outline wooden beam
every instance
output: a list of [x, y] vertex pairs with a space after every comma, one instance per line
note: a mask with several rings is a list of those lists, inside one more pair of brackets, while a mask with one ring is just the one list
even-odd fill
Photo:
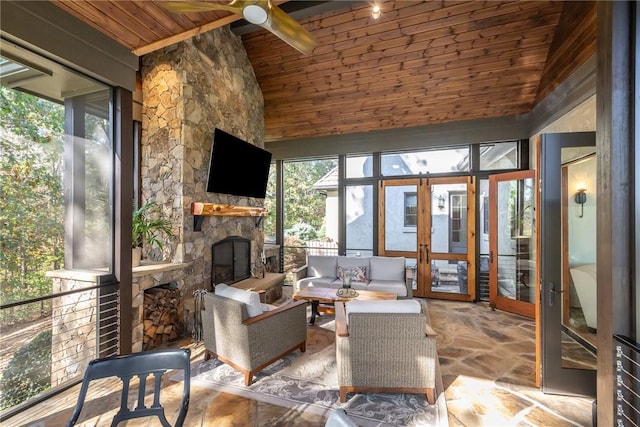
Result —
[[179, 42], [186, 40], [195, 36], [212, 30], [234, 22], [242, 18], [241, 15], [233, 14], [231, 15], [203, 25], [197, 27], [172, 36], [159, 40], [132, 50], [135, 55], [141, 56]]
[[193, 202], [191, 206], [191, 212], [193, 215], [210, 216], [246, 216], [263, 217], [267, 215], [267, 211], [266, 208], [260, 207], [256, 207], [240, 206], [224, 204]]

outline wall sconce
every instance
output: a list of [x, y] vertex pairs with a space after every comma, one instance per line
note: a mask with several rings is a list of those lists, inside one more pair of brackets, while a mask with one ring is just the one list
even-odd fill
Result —
[[443, 195], [439, 195], [437, 198], [437, 205], [439, 209], [444, 209], [445, 205], [445, 198]]
[[576, 193], [574, 199], [576, 204], [579, 204], [581, 208], [579, 216], [581, 219], [583, 216], [584, 208], [584, 204], [587, 200], [586, 189], [580, 188]]

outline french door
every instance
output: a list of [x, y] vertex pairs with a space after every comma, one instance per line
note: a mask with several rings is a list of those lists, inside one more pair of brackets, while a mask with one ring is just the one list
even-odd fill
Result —
[[534, 226], [535, 210], [535, 170], [522, 171], [489, 176], [489, 227], [489, 257], [490, 283], [489, 290], [491, 307], [533, 318], [535, 318], [535, 301], [538, 287], [535, 272], [535, 230]]
[[[569, 394], [595, 396], [596, 388], [596, 354], [577, 329], [583, 322], [585, 334], [589, 331], [591, 306], [597, 303], [597, 281], [591, 282], [580, 276], [572, 276], [570, 270], [587, 267], [595, 255], [597, 245], [596, 208], [595, 193], [597, 172], [595, 161], [588, 160], [595, 150], [595, 132], [580, 132], [578, 133], [542, 134], [539, 151], [540, 165], [540, 304], [542, 371], [542, 388], [545, 393]], [[580, 313], [570, 323], [564, 314], [568, 312]], [[597, 326], [597, 319], [590, 325], [592, 334]], [[588, 199], [580, 197], [585, 191], [589, 194]], [[586, 293], [580, 293], [580, 289], [586, 289]]]
[[404, 256], [413, 264], [414, 296], [469, 301], [475, 301], [475, 187], [472, 177], [449, 177], [445, 178], [413, 178], [382, 181], [380, 185], [379, 234], [378, 254], [385, 256]]

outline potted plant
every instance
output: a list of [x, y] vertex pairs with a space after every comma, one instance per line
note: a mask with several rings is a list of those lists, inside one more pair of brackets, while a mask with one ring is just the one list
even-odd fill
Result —
[[132, 224], [132, 266], [138, 266], [140, 262], [143, 243], [158, 247], [161, 252], [163, 248], [162, 242], [159, 238], [161, 233], [171, 236], [172, 234], [170, 221], [162, 216], [159, 206], [154, 201], [149, 201], [139, 208], [134, 210]]

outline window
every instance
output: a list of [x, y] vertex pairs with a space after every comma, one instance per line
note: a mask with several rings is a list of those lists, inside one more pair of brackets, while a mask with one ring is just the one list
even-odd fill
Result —
[[374, 229], [373, 222], [374, 209], [373, 208], [373, 191], [375, 187], [372, 185], [348, 185], [345, 190], [346, 238], [346, 254], [351, 255], [369, 256], [373, 254]]
[[469, 146], [465, 146], [461, 148], [420, 151], [412, 152], [383, 154], [381, 157], [381, 168], [383, 176], [403, 176], [423, 174], [452, 173], [469, 172]]
[[482, 222], [483, 220], [483, 234], [489, 234], [489, 197], [484, 195], [483, 200], [483, 214], [482, 212], [483, 217]]
[[372, 159], [373, 159], [372, 155], [368, 155], [364, 156], [346, 156], [346, 178], [357, 178], [372, 177], [373, 175]]
[[450, 210], [449, 215], [449, 252], [454, 253], [467, 253], [467, 194], [464, 192], [450, 192], [449, 197]]
[[290, 271], [305, 264], [307, 254], [334, 255], [338, 252], [338, 175], [337, 159], [317, 159], [302, 161], [288, 161], [283, 163], [284, 197], [284, 272]]
[[495, 143], [488, 143], [480, 144], [480, 170], [486, 171], [491, 170], [495, 170], [516, 169], [518, 166], [518, 143], [514, 141], [509, 142]]
[[[7, 354], [6, 366], [0, 380], [3, 397], [0, 409], [10, 411], [21, 403], [37, 398], [39, 394], [82, 376], [82, 368], [91, 359], [118, 353], [117, 327], [119, 314], [117, 284], [107, 283], [113, 270], [113, 210], [114, 202], [113, 103], [112, 88], [21, 49], [19, 54], [30, 55], [25, 63], [37, 63], [55, 71], [55, 78], [46, 72], [37, 79], [24, 79], [0, 88], [0, 103], [3, 107], [0, 117], [0, 183], [0, 236], [4, 256], [0, 257], [0, 294], [2, 298], [0, 312], [0, 327], [3, 331], [0, 344]], [[28, 76], [30, 67], [19, 69]], [[24, 378], [28, 378], [31, 384], [25, 387]], [[24, 358], [28, 352], [33, 358]]]
[[277, 172], [276, 163], [273, 162], [270, 168], [267, 186], [266, 196], [264, 200], [264, 206], [269, 214], [265, 217], [263, 217], [263, 226], [265, 243], [276, 243], [276, 215], [275, 215], [277, 207], [276, 193], [277, 187]]
[[417, 227], [417, 193], [413, 192], [408, 192], [404, 194], [404, 227]]

